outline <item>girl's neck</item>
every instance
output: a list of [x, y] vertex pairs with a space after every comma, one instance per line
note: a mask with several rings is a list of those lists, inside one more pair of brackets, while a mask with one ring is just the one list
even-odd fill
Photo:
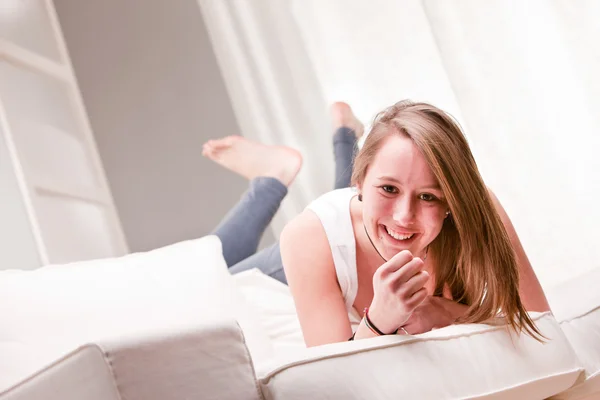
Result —
[[364, 223], [362, 216], [362, 205], [355, 196], [351, 199], [350, 206], [350, 210], [351, 218], [355, 240], [356, 251], [357, 257], [357, 261], [360, 261], [363, 267], [367, 266], [374, 271], [385, 262], [380, 256], [369, 240], [365, 232]]

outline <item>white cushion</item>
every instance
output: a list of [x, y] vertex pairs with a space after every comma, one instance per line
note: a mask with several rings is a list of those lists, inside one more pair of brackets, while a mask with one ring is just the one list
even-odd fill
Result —
[[554, 399], [582, 399], [586, 397], [600, 398], [600, 268], [597, 268], [552, 289], [546, 292], [552, 310], [562, 329], [585, 369], [586, 380], [581, 384], [558, 396]]
[[35, 375], [0, 395], [1, 400], [73, 400], [77, 399], [94, 400], [151, 400], [200, 398], [205, 399], [257, 400], [261, 398], [256, 382], [250, 357], [239, 327], [234, 320], [223, 320], [186, 329], [154, 331], [151, 335], [137, 335], [85, 345], [58, 360]]
[[109, 366], [97, 346], [87, 345], [61, 358], [37, 373], [9, 388], [4, 391], [0, 390], [0, 400], [52, 400], [56, 399], [65, 400], [121, 400]]
[[[81, 345], [104, 339], [117, 338], [125, 335], [142, 334], [167, 327], [185, 327], [190, 324], [196, 326], [206, 320], [224, 317], [236, 318], [241, 325], [254, 358], [269, 358], [273, 353], [268, 337], [254, 316], [256, 312], [250, 309], [236, 287], [221, 255], [221, 243], [217, 237], [209, 236], [201, 239], [183, 242], [145, 253], [132, 254], [121, 258], [97, 260], [57, 266], [49, 266], [33, 271], [0, 271], [0, 350], [19, 351], [22, 357], [0, 355], [0, 391], [19, 377], [23, 378]], [[36, 347], [35, 358], [29, 357], [26, 348]]]
[[[306, 347], [297, 314], [294, 301], [288, 286], [264, 274], [259, 269], [252, 269], [233, 275], [234, 280], [247, 300], [251, 304], [252, 308], [258, 311], [258, 316], [263, 327], [268, 335], [276, 354], [289, 354], [295, 351], [304, 351]], [[267, 361], [263, 359], [256, 362]]]
[[231, 400], [258, 400], [260, 397], [252, 362], [241, 331], [234, 321], [227, 323], [216, 321], [208, 325], [204, 323], [195, 329], [170, 332], [166, 330], [153, 338], [145, 338], [141, 344], [138, 337], [133, 337], [99, 343], [113, 371], [122, 399], [133, 400], [198, 399]]
[[510, 337], [504, 326], [493, 326], [478, 324], [452, 326], [413, 337], [397, 335], [328, 345], [307, 349], [303, 358], [279, 363], [269, 371], [264, 369], [258, 372], [261, 387], [267, 399], [389, 399], [393, 398], [422, 399], [542, 399], [570, 388], [582, 373], [581, 366], [558, 324], [550, 313], [531, 314], [539, 329], [549, 340], [545, 345], [525, 335]]

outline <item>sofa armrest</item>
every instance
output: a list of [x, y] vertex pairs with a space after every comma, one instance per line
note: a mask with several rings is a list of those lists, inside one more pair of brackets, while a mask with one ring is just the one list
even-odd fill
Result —
[[147, 337], [143, 340], [133, 337], [98, 343], [111, 367], [117, 388], [123, 399], [134, 400], [152, 400], [193, 398], [214, 399], [259, 399], [260, 395], [251, 357], [242, 332], [236, 321], [210, 321], [194, 329], [187, 326], [185, 330], [173, 329]]
[[47, 367], [8, 389], [0, 393], [0, 400], [52, 400], [56, 399], [67, 400], [121, 400], [115, 385], [110, 368], [106, 362], [102, 351], [95, 345], [86, 345], [56, 361]]
[[107, 400], [155, 400], [197, 398], [208, 399], [242, 399], [257, 400], [262, 398], [258, 388], [251, 358], [241, 330], [234, 320], [215, 321], [207, 321], [201, 326], [196, 327], [188, 325], [144, 334], [132, 334], [127, 337], [97, 341], [79, 348], [31, 377], [0, 394], [0, 400], [68, 400], [72, 399]]

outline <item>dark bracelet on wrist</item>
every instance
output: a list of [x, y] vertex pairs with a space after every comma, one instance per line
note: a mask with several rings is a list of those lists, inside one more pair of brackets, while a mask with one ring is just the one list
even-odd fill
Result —
[[387, 333], [387, 334], [383, 332], [375, 326], [369, 318], [368, 313], [369, 308], [367, 306], [364, 310], [364, 314], [363, 319], [365, 321], [365, 325], [375, 334], [379, 336], [390, 335], [394, 334], [398, 331], [397, 330], [391, 333]]

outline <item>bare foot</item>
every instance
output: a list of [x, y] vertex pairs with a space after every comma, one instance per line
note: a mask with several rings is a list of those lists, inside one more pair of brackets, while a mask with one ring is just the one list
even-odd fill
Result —
[[331, 116], [333, 123], [335, 129], [342, 127], [346, 127], [351, 129], [354, 131], [357, 138], [358, 139], [363, 135], [364, 131], [364, 126], [353, 113], [351, 107], [347, 103], [341, 102], [336, 102], [331, 105], [330, 110]]
[[221, 139], [208, 141], [204, 144], [202, 154], [206, 157], [214, 161], [228, 169], [250, 180], [262, 176], [272, 177], [281, 181], [284, 185], [289, 186], [293, 181], [302, 166], [302, 155], [297, 151], [289, 147], [281, 146], [271, 146], [252, 141], [240, 136], [229, 136]]

